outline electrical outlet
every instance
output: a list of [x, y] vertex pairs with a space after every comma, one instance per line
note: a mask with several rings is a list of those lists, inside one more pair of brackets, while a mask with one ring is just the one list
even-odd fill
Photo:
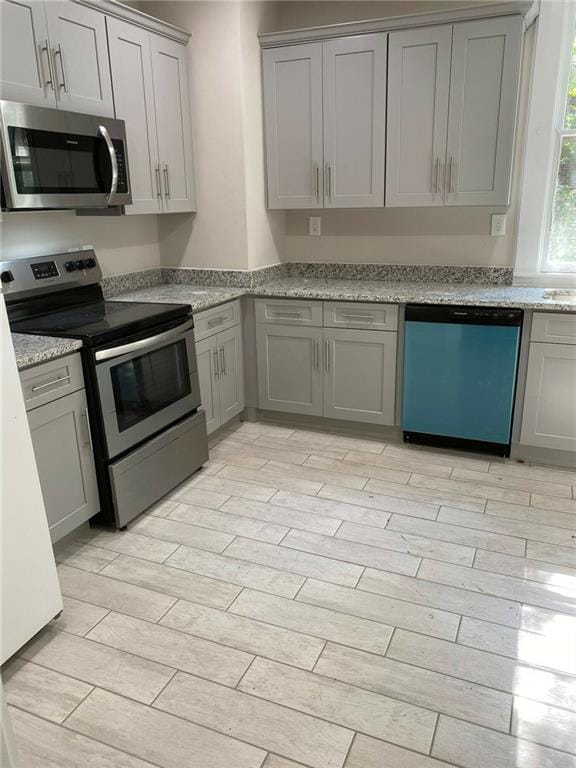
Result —
[[309, 219], [309, 236], [321, 236], [321, 216], [310, 216]]
[[506, 231], [506, 214], [492, 214], [491, 219], [491, 236], [497, 237], [501, 237], [505, 235]]

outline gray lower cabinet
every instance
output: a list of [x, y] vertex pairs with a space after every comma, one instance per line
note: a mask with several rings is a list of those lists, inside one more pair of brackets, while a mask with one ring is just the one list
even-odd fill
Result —
[[322, 415], [323, 407], [322, 345], [323, 333], [322, 328], [292, 325], [257, 324], [258, 385], [259, 393], [259, 407], [263, 409], [311, 415]]
[[206, 413], [206, 422], [208, 435], [213, 432], [242, 411], [245, 405], [242, 333], [241, 325], [237, 325], [196, 342], [196, 352], [202, 405]]
[[28, 416], [37, 465], [52, 541], [57, 541], [86, 521], [99, 511], [99, 503], [88, 417], [85, 390], [81, 389], [29, 411]]
[[327, 417], [386, 425], [394, 425], [395, 409], [396, 357], [397, 332], [336, 329], [324, 329], [324, 405], [323, 414]]

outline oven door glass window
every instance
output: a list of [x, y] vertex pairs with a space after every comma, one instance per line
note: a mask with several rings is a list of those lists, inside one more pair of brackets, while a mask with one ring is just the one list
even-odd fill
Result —
[[174, 343], [133, 358], [111, 367], [110, 372], [119, 433], [126, 430], [190, 394], [191, 389], [188, 360], [185, 340]]

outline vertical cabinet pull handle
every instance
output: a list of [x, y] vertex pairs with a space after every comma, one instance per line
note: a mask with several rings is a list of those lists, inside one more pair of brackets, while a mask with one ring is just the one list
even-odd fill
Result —
[[161, 181], [160, 171], [160, 167], [158, 164], [155, 168], [156, 187], [157, 191], [157, 193], [156, 191], [157, 197], [161, 198], [162, 194]]
[[214, 373], [215, 377], [219, 377], [220, 373], [219, 368], [219, 360], [218, 351], [216, 348], [213, 350], [214, 364]]
[[89, 447], [91, 452], [93, 452], [92, 438], [89, 418], [87, 410], [84, 410], [82, 414], [83, 419], [85, 423], [86, 434], [86, 438], [84, 444]]
[[315, 164], [314, 168], [315, 176], [315, 193], [316, 201], [319, 205], [320, 199], [320, 172], [319, 165]]
[[164, 166], [164, 171], [165, 191], [165, 195], [169, 200], [170, 196], [169, 172], [169, 167], [167, 163]]
[[[54, 78], [52, 66], [52, 62], [50, 49], [48, 44], [48, 40], [46, 39], [43, 46], [40, 47], [41, 54], [46, 53], [49, 77], [45, 81], [45, 86], [50, 86], [53, 91], [55, 90], [54, 83]], [[42, 55], [41, 58], [41, 65], [43, 70], [42, 61]]]
[[454, 184], [453, 177], [453, 173], [456, 169], [456, 161], [452, 158], [451, 166], [450, 171], [450, 191], [454, 193], [456, 192], [456, 188]]
[[58, 56], [60, 60], [60, 65], [62, 77], [62, 82], [58, 83], [59, 87], [63, 88], [65, 93], [69, 93], [67, 80], [66, 75], [61, 44], [59, 42], [58, 46], [54, 53], [54, 60]]
[[440, 158], [438, 157], [436, 158], [435, 171], [435, 191], [437, 195], [439, 192], [439, 187], [440, 165]]
[[326, 340], [324, 343], [325, 349], [325, 371], [328, 373], [330, 370], [330, 342]]
[[226, 367], [225, 350], [223, 345], [219, 350], [220, 354], [220, 369], [221, 375], [226, 375]]

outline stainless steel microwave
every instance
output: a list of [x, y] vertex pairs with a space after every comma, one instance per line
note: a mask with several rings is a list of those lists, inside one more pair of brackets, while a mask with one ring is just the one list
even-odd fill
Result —
[[58, 209], [103, 209], [131, 203], [130, 185], [124, 121], [116, 119], [44, 108], [0, 100], [0, 167], [2, 187], [2, 206], [3, 210]]

